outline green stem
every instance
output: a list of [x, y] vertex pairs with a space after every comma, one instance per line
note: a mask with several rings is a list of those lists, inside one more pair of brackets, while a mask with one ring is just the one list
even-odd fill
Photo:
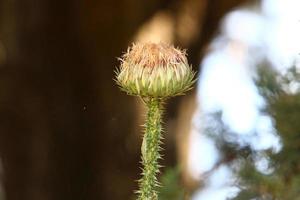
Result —
[[161, 157], [159, 152], [160, 148], [162, 127], [161, 126], [163, 109], [162, 100], [154, 98], [150, 98], [145, 101], [148, 109], [145, 128], [145, 132], [141, 149], [142, 155], [142, 160], [143, 168], [142, 177], [138, 184], [140, 188], [138, 192], [139, 194], [138, 200], [158, 200], [157, 187], [159, 184], [156, 176], [159, 171], [159, 167], [158, 161]]

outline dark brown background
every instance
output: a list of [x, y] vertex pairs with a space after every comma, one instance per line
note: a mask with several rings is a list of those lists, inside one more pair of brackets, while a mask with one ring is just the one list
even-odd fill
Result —
[[[134, 35], [141, 25], [159, 11], [168, 10], [177, 22], [183, 4], [197, 2], [199, 13], [195, 17], [202, 17], [196, 24], [197, 33], [188, 44], [183, 44], [176, 35], [176, 27], [174, 32], [175, 44], [189, 49], [189, 61], [197, 68], [204, 47], [216, 31], [220, 18], [230, 9], [240, 4], [243, 0], [190, 0], [186, 1], [172, 0], [105, 0], [1, 0], [0, 5], [0, 45], [4, 54], [0, 64], [0, 156], [4, 171], [2, 179], [8, 200], [122, 200], [131, 198], [139, 172], [139, 152], [140, 138], [131, 137], [136, 130], [135, 115], [136, 114], [135, 101], [118, 90], [113, 81], [113, 69], [119, 64], [117, 59], [132, 41]], [[175, 143], [168, 143], [165, 154], [165, 166], [175, 165], [176, 159]], [[177, 104], [183, 99], [177, 98], [168, 103], [166, 118], [177, 118]]]

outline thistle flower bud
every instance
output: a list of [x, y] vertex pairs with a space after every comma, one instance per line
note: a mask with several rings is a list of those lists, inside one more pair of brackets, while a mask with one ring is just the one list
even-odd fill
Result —
[[122, 90], [131, 95], [135, 95], [143, 97], [150, 97], [161, 98], [174, 96], [182, 94], [190, 89], [195, 80], [194, 79], [195, 74], [192, 69], [188, 64], [185, 51], [174, 48], [173, 46], [161, 43], [146, 43], [142, 44], [133, 44], [121, 58], [121, 65], [116, 74], [116, 81]]

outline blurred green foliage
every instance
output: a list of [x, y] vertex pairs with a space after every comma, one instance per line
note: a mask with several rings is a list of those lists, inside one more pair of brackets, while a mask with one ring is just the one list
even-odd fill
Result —
[[272, 154], [271, 152], [267, 152], [270, 158], [271, 167], [275, 170], [270, 174], [266, 175], [256, 171], [253, 162], [251, 162], [251, 158], [246, 160], [240, 172], [241, 182], [243, 190], [234, 200], [246, 200], [250, 199], [267, 200], [300, 200], [300, 158], [299, 160], [300, 151], [300, 93], [297, 85], [300, 84], [300, 75], [296, 68], [294, 67], [289, 70], [285, 76], [280, 75], [268, 69], [264, 68], [260, 69], [260, 77], [257, 83], [262, 93], [268, 101], [269, 105], [267, 111], [275, 120], [276, 128], [281, 137], [283, 146], [282, 150], [277, 154]]
[[172, 168], [169, 168], [165, 171], [163, 176], [161, 178], [161, 183], [162, 187], [160, 188], [159, 195], [159, 200], [183, 200], [184, 198], [185, 193], [183, 188], [181, 184], [180, 183], [180, 170], [176, 167]]

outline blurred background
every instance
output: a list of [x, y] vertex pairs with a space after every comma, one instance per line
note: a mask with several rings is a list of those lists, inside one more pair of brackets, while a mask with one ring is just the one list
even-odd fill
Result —
[[167, 104], [165, 116], [165, 134], [162, 166], [160, 200], [224, 200], [228, 199], [253, 200], [298, 200], [300, 196], [300, 57], [300, 15], [297, 10], [300, 6], [299, 0], [154, 0], [150, 1], [136, 0], [0, 0], [0, 200], [114, 200], [135, 199], [134, 192], [137, 188], [137, 180], [140, 176], [140, 149], [145, 109], [140, 101], [121, 92], [113, 81], [115, 68], [120, 64], [118, 59], [132, 42], [166, 42], [187, 50], [189, 62], [198, 73], [198, 80], [194, 89], [185, 96], [170, 99]]

